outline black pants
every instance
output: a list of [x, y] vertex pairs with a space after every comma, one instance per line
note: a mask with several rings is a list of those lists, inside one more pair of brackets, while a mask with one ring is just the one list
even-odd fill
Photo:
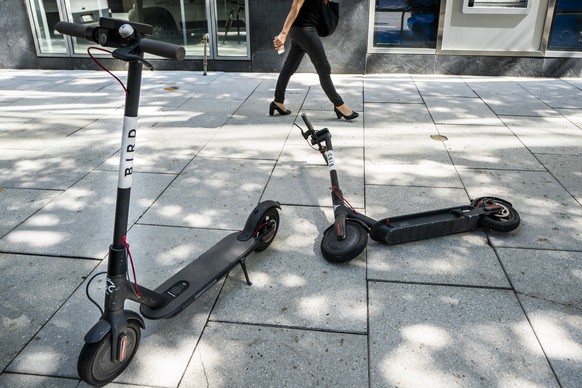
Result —
[[284, 103], [285, 99], [285, 92], [291, 77], [297, 70], [306, 52], [315, 67], [322, 87], [326, 95], [336, 108], [344, 103], [341, 97], [337, 92], [331, 78], [331, 67], [327, 59], [322, 42], [318, 35], [315, 27], [291, 27], [289, 35], [292, 40], [291, 47], [282, 69], [279, 75], [276, 87], [274, 101], [280, 103]]

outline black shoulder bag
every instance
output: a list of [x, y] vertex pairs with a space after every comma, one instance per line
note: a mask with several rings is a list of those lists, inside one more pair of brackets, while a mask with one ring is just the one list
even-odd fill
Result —
[[339, 3], [330, 1], [326, 4], [323, 0], [321, 2], [321, 8], [320, 15], [317, 26], [317, 31], [319, 36], [322, 37], [330, 36], [335, 30], [338, 24], [339, 20]]

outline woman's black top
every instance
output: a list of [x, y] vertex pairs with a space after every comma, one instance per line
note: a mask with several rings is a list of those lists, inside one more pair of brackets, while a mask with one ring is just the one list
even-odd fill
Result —
[[293, 24], [293, 26], [308, 27], [316, 27], [318, 22], [322, 0], [305, 0]]

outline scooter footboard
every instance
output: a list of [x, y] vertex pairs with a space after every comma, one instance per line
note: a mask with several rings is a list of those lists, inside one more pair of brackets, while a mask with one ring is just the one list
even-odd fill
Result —
[[373, 240], [383, 242], [389, 244], [398, 244], [448, 235], [469, 231], [476, 228], [479, 217], [473, 210], [473, 206], [465, 206], [438, 210], [415, 214], [406, 215], [382, 219], [372, 226], [370, 232], [370, 236]]

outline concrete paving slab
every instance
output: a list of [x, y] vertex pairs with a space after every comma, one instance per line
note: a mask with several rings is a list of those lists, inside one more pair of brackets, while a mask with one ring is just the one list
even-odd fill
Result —
[[140, 220], [141, 223], [151, 224], [239, 230], [243, 227], [249, 214], [259, 201], [261, 197], [274, 165], [275, 161], [240, 159], [208, 158], [196, 157], [164, 193], [156, 201]]
[[494, 250], [489, 246], [485, 233], [481, 230], [470, 232], [453, 236], [449, 236], [392, 246], [374, 242], [370, 242], [367, 249], [368, 265], [368, 279], [398, 282], [485, 287], [505, 288], [509, 289], [510, 285], [499, 262]]
[[2, 344], [2, 352], [0, 352], [0, 370], [4, 370], [7, 365], [16, 357], [29, 341], [34, 342], [37, 333], [83, 281], [84, 277], [94, 269], [98, 262], [89, 260], [77, 260], [55, 257], [12, 255], [0, 253], [0, 277], [2, 284], [0, 291], [0, 305], [1, 309], [0, 318], [0, 340]]
[[4, 373], [0, 375], [0, 386], [7, 387], [36, 387], [59, 388], [77, 388], [79, 383], [78, 380], [71, 379], [67, 379], [44, 376], [23, 375], [19, 374]]
[[582, 316], [580, 310], [543, 300], [522, 295], [518, 295], [520, 301], [537, 336], [559, 382], [561, 387], [568, 388], [574, 388], [580, 385], [580, 376], [582, 369]]
[[388, 386], [411, 387], [425, 386], [448, 387], [535, 386], [552, 387], [559, 386], [532, 329], [515, 296], [511, 291], [501, 290], [370, 282], [369, 287], [369, 310], [370, 382], [371, 386]]
[[[376, 185], [425, 186], [440, 187], [462, 187], [458, 174], [447, 152], [441, 143], [425, 137], [413, 137], [412, 143], [395, 141], [396, 147], [366, 147], [366, 160], [365, 171], [367, 184]], [[412, 144], [418, 144], [418, 147], [412, 147]], [[397, 145], [404, 143], [403, 148]]]
[[365, 103], [422, 103], [422, 99], [416, 86], [411, 76], [405, 75], [368, 75], [364, 77], [364, 91], [365, 89], [364, 99]]
[[463, 168], [470, 168], [522, 170], [532, 170], [543, 171], [544, 167], [513, 133], [504, 126], [467, 126], [437, 125], [439, 133], [447, 138], [444, 143], [455, 166]]
[[421, 96], [434, 97], [476, 97], [475, 92], [470, 88], [462, 77], [458, 76], [445, 76], [423, 75], [412, 75], [412, 78]]
[[524, 91], [517, 93], [496, 93], [486, 94], [480, 93], [480, 96], [490, 109], [498, 115], [511, 116], [527, 116], [531, 117], [540, 116], [550, 116], [555, 115], [555, 110], [539, 99], [535, 96]]
[[[194, 127], [157, 126], [149, 128], [138, 128], [136, 142], [134, 165], [134, 172], [146, 172], [179, 174], [186, 166], [200, 151], [216, 133], [214, 129]], [[97, 168], [101, 170], [108, 170], [117, 171], [119, 167], [119, 151]]]
[[281, 214], [281, 222], [279, 232], [275, 240], [267, 250], [248, 259], [247, 264], [252, 287], [247, 287], [241, 270], [237, 268], [227, 280], [223, 291], [211, 316], [210, 320], [272, 325], [308, 329], [357, 333], [365, 333], [367, 329], [366, 300], [366, 276], [365, 253], [344, 265], [331, 264], [323, 258], [320, 248], [323, 232], [332, 222], [332, 213], [330, 208], [325, 214], [318, 208], [284, 206]]
[[502, 119], [505, 124], [520, 140], [532, 153], [549, 153], [563, 155], [579, 155], [582, 148], [582, 131], [578, 127], [562, 116], [552, 117], [511, 117], [503, 116]]
[[427, 134], [425, 135], [437, 134], [435, 125], [426, 107], [421, 104], [394, 104], [366, 103], [365, 109], [366, 145], [380, 144], [377, 142], [387, 142], [386, 135], [395, 136], [408, 136], [412, 134]]
[[554, 78], [540, 79], [533, 79], [519, 80], [518, 84], [548, 105], [553, 108], [563, 108], [578, 109], [582, 108], [582, 90], [560, 79], [552, 79]]
[[71, 136], [61, 139], [40, 152], [32, 153], [27, 157], [15, 160], [11, 167], [0, 172], [0, 179], [4, 186], [56, 190], [66, 190], [107, 159], [119, 149], [119, 140], [115, 141], [108, 137], [103, 138], [97, 137]]
[[[221, 281], [177, 316], [168, 320], [146, 321], [146, 330], [142, 331], [141, 343], [134, 359], [127, 370], [115, 381], [119, 383], [152, 386], [177, 387], [194, 350], [222, 284]], [[64, 306], [60, 309], [10, 365], [7, 369], [9, 372], [77, 378], [76, 363], [83, 344], [84, 334], [99, 320], [99, 311], [85, 298], [85, 284], [78, 288]], [[130, 231], [128, 238], [137, 273], [138, 283], [154, 288], [167, 277], [181, 269], [193, 257], [197, 257], [228, 233], [223, 231], [202, 230], [185, 228], [174, 228], [137, 225]], [[104, 276], [100, 275], [91, 285], [89, 293], [101, 303], [99, 296], [104, 294]], [[106, 265], [104, 261], [93, 273], [97, 273], [106, 269]], [[132, 302], [128, 302], [126, 308], [136, 310], [137, 306]]]
[[580, 155], [561, 155], [537, 154], [536, 156], [544, 166], [559, 182], [581, 205], [582, 203], [582, 147], [580, 150]]
[[501, 262], [514, 289], [519, 293], [580, 308], [582, 308], [582, 280], [580, 276], [582, 272], [582, 252], [577, 252], [519, 249], [510, 249], [500, 248], [498, 252]]
[[[107, 253], [112, 239], [117, 181], [117, 173], [95, 171], [88, 175], [0, 240], [0, 251], [8, 252], [102, 259]], [[129, 225], [133, 224], [166, 188], [174, 177], [170, 175], [154, 174], [136, 174], [133, 179], [132, 202], [130, 206]]]
[[518, 229], [509, 233], [490, 233], [490, 240], [494, 247], [509, 247], [518, 248], [564, 250], [579, 250], [582, 243], [582, 208], [572, 197], [549, 173], [524, 171], [464, 170], [460, 168], [459, 172], [469, 195], [473, 198], [486, 195], [499, 197], [509, 201], [519, 213], [522, 221]]
[[367, 344], [366, 337], [357, 335], [322, 332], [220, 323], [210, 323], [205, 330], [205, 335], [198, 346], [180, 387], [218, 386], [257, 386], [304, 387], [308, 386], [345, 387], [368, 386], [367, 361]]
[[[42, 150], [63, 140], [68, 136], [91, 124], [98, 117], [89, 117], [81, 118], [77, 117], [45, 116], [46, 117], [33, 118], [25, 123], [20, 123], [16, 125], [13, 123], [2, 124], [0, 127], [0, 148], [5, 149], [14, 149], [38, 151]], [[0, 112], [0, 118], [10, 120], [11, 116]]]
[[0, 209], [2, 209], [2, 221], [0, 224], [0, 238], [4, 236], [9, 232], [61, 194], [59, 191], [20, 189], [0, 188]]
[[578, 109], [557, 109], [555, 110], [561, 114], [561, 115], [565, 117], [571, 122], [577, 126], [577, 127], [582, 129], [582, 112]]
[[495, 113], [479, 98], [439, 97], [425, 97], [424, 101], [433, 119], [436, 124], [467, 125], [501, 125], [502, 123]]
[[[328, 168], [324, 165], [318, 166], [299, 163], [291, 165], [285, 164], [277, 165], [273, 171], [265, 190], [264, 198], [276, 198], [280, 203], [293, 205], [332, 207], [330, 174]], [[364, 208], [364, 185], [362, 155], [362, 149], [358, 148], [351, 153], [360, 153], [360, 163], [354, 162], [338, 167], [339, 183], [344, 197], [356, 208]]]

